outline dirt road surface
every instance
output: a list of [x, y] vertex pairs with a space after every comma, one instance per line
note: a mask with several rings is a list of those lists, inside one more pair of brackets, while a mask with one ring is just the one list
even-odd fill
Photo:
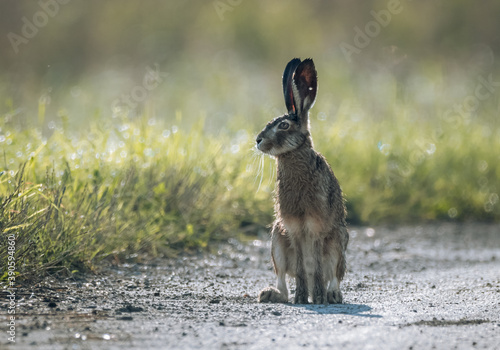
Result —
[[[271, 268], [269, 240], [264, 239], [242, 244], [236, 241], [221, 246], [217, 252], [148, 263], [130, 262], [117, 267], [105, 267], [102, 274], [79, 280], [47, 278], [43, 282], [19, 288], [16, 301], [15, 343], [8, 340], [7, 292], [2, 291], [2, 304], [0, 349], [13, 349], [265, 349], [500, 349], [500, 225], [445, 223], [410, 227], [354, 227], [350, 229], [351, 238], [348, 254], [348, 273], [343, 283], [344, 305], [330, 305], [258, 304], [256, 300], [259, 290], [276, 282]], [[292, 300], [294, 287], [291, 282]]]

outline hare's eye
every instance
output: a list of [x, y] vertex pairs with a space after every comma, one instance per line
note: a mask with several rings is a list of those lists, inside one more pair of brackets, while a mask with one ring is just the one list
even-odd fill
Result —
[[278, 125], [279, 130], [280, 129], [285, 130], [289, 128], [289, 123], [284, 121], [282, 122]]

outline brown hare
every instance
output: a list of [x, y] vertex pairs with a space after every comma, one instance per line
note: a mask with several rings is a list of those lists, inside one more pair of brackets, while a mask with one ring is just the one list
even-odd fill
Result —
[[349, 238], [345, 222], [346, 212], [342, 191], [334, 174], [324, 157], [314, 150], [309, 128], [308, 112], [315, 102], [317, 91], [317, 73], [312, 59], [301, 60], [296, 58], [287, 63], [283, 76], [283, 92], [288, 113], [269, 122], [256, 138], [257, 147], [261, 152], [274, 156], [277, 163], [277, 181], [275, 193], [275, 221], [272, 228], [272, 261], [277, 278], [277, 287], [267, 287], [259, 293], [258, 302], [288, 303], [288, 290], [286, 284], [286, 274], [296, 279], [295, 304], [305, 304], [311, 301], [316, 304], [342, 303], [340, 283], [344, 276], [346, 268], [345, 253]]

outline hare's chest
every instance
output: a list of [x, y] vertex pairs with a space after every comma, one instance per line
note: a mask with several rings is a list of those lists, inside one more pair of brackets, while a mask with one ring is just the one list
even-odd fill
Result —
[[328, 201], [328, 197], [321, 190], [317, 190], [312, 188], [306, 189], [288, 189], [286, 190], [280, 189], [277, 194], [276, 203], [276, 210], [278, 215], [283, 216], [300, 218], [304, 218], [304, 220], [314, 221], [318, 217], [325, 217], [329, 208]]

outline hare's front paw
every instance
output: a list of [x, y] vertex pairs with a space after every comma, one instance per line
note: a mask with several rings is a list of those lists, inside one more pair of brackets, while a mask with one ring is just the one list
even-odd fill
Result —
[[277, 289], [273, 287], [267, 287], [260, 291], [258, 298], [258, 302], [263, 303], [286, 303], [288, 302], [287, 297], [283, 294]]
[[313, 303], [316, 304], [321, 304], [328, 305], [327, 298], [326, 294], [323, 289], [323, 293], [320, 292], [322, 291], [316, 292], [316, 290], [313, 296]]
[[344, 301], [343, 300], [342, 294], [340, 290], [338, 290], [328, 291], [327, 296], [328, 302], [331, 304], [340, 304]]
[[327, 296], [326, 289], [324, 285], [321, 277], [317, 276], [315, 280], [315, 282], [313, 294], [313, 303], [316, 304], [322, 304], [326, 305], [328, 304], [327, 300]]

